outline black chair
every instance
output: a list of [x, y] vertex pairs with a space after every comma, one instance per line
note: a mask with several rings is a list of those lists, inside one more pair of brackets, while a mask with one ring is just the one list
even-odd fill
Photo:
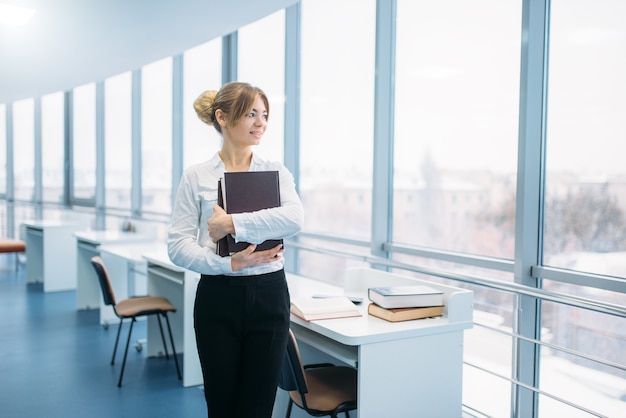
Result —
[[357, 371], [354, 367], [341, 366], [325, 363], [303, 365], [301, 359], [297, 342], [292, 331], [290, 329], [287, 349], [279, 381], [279, 388], [289, 392], [290, 398], [286, 414], [286, 418], [291, 416], [292, 407], [294, 403], [310, 415], [317, 417], [329, 416], [335, 418], [342, 412], [349, 418], [349, 411], [357, 409]]
[[124, 357], [118, 383], [118, 387], [122, 387], [122, 382], [133, 326], [138, 317], [154, 315], [157, 317], [163, 343], [166, 358], [169, 359], [169, 355], [161, 322], [161, 317], [164, 317], [167, 325], [174, 359], [179, 380], [182, 379], [177, 357], [169, 320], [168, 312], [176, 312], [176, 309], [167, 298], [156, 296], [149, 296], [133, 297], [117, 302], [115, 296], [108, 272], [101, 258], [97, 256], [91, 258], [91, 262], [97, 274], [102, 292], [103, 299], [105, 304], [112, 306], [114, 312], [120, 319], [117, 335], [112, 357], [111, 364], [114, 364], [117, 349], [120, 335], [124, 319], [131, 319]]

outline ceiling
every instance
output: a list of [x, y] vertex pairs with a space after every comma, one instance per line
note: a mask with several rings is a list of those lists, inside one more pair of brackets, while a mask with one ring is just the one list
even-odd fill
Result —
[[217, 0], [0, 0], [0, 3], [17, 5], [38, 10], [26, 25], [19, 27], [0, 24], [0, 104], [65, 90], [127, 71], [137, 69], [143, 65], [169, 56], [176, 55], [190, 48], [229, 33], [244, 25], [297, 2], [297, 0], [241, 0], [237, 1]]

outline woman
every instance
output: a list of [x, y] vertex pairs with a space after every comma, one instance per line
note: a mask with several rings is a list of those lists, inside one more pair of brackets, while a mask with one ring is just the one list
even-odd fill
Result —
[[[194, 323], [198, 351], [203, 374], [205, 395], [209, 418], [267, 418], [271, 416], [289, 329], [289, 297], [284, 270], [283, 249], [281, 245], [264, 251], [254, 251], [257, 244], [269, 239], [287, 238], [300, 232], [303, 221], [302, 204], [296, 192], [293, 177], [281, 163], [268, 161], [252, 151], [258, 145], [267, 127], [270, 103], [263, 91], [246, 83], [234, 82], [224, 85], [218, 92], [206, 91], [195, 100], [194, 107], [200, 119], [217, 130], [223, 137], [222, 149], [208, 161], [186, 169], [180, 182], [168, 232], [168, 254], [174, 264], [202, 274], [197, 290], [194, 311]], [[217, 205], [218, 181], [224, 172], [265, 171], [279, 171], [281, 206], [256, 212], [228, 215]], [[222, 257], [216, 254], [216, 242], [231, 233], [236, 240], [253, 243], [245, 249], [230, 256]]]

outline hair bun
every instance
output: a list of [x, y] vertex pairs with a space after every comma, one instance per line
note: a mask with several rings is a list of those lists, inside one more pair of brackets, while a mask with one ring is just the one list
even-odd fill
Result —
[[200, 120], [209, 125], [213, 125], [214, 119], [214, 113], [213, 104], [218, 92], [214, 90], [208, 90], [200, 94], [193, 104], [195, 110]]

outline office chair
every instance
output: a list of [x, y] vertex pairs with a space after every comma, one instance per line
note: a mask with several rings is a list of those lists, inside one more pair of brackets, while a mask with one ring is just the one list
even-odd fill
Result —
[[290, 398], [286, 414], [286, 418], [291, 416], [292, 407], [294, 403], [310, 415], [317, 417], [329, 416], [335, 418], [341, 413], [345, 413], [346, 418], [350, 418], [349, 411], [357, 409], [357, 371], [354, 367], [341, 366], [325, 363], [303, 365], [301, 359], [297, 342], [292, 331], [290, 329], [287, 349], [279, 381], [279, 388], [289, 392]]
[[117, 302], [115, 296], [108, 272], [101, 258], [97, 256], [91, 258], [91, 263], [95, 269], [98, 277], [105, 305], [111, 305], [116, 316], [120, 318], [118, 330], [111, 363], [112, 366], [114, 363], [122, 326], [125, 319], [131, 319], [123, 361], [118, 383], [118, 387], [122, 387], [122, 382], [131, 336], [133, 325], [138, 317], [154, 315], [157, 317], [163, 343], [166, 358], [169, 359], [168, 351], [163, 331], [161, 320], [161, 315], [165, 318], [168, 330], [177, 372], [179, 380], [182, 379], [171, 330], [168, 312], [176, 312], [176, 309], [167, 298], [156, 296], [147, 296], [133, 297]]

